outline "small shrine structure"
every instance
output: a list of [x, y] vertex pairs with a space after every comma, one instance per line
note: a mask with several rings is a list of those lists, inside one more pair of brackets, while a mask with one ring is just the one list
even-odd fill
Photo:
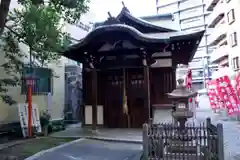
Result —
[[178, 64], [188, 64], [192, 59], [205, 31], [192, 32], [178, 31], [166, 28], [169, 26], [158, 26], [141, 19], [133, 16], [124, 5], [118, 17], [113, 17], [109, 12], [109, 18], [105, 21], [99, 24], [85, 37], [78, 43], [68, 48], [62, 55], [66, 57], [79, 62], [83, 64], [83, 95], [84, 109], [83, 114], [84, 120], [83, 125], [91, 125], [94, 131], [98, 125], [110, 128], [141, 128], [143, 123], [147, 122], [149, 118], [153, 118], [153, 113], [155, 108], [172, 107], [171, 103], [166, 94], [170, 92], [176, 88], [176, 68]]

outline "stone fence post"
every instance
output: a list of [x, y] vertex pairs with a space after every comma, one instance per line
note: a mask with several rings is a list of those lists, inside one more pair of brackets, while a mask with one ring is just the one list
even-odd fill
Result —
[[148, 160], [149, 152], [149, 143], [148, 132], [148, 128], [149, 128], [147, 123], [143, 124], [143, 133], [142, 138], [143, 136], [143, 142], [142, 140], [143, 144], [143, 160]]
[[206, 120], [206, 123], [207, 127], [210, 127], [211, 123], [211, 118], [209, 116]]

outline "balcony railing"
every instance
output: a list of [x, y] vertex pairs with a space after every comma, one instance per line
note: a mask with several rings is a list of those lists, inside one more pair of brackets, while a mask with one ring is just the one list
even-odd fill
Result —
[[219, 1], [220, 0], [208, 0], [206, 3], [206, 10], [208, 11], [212, 11], [216, 5]]
[[227, 56], [225, 59], [223, 59], [220, 63], [219, 61], [219, 66], [229, 66], [229, 61]]
[[200, 59], [197, 61], [193, 61], [189, 63], [188, 67], [192, 69], [196, 69], [203, 68], [203, 61], [204, 60]]
[[214, 51], [211, 55], [211, 60], [210, 58], [211, 62], [212, 63], [217, 63], [222, 60], [226, 59], [226, 58], [228, 55], [227, 46], [222, 46], [218, 48], [214, 50]]
[[224, 7], [223, 3], [218, 3], [220, 4], [217, 4], [213, 11], [208, 18], [207, 23], [209, 28], [211, 28], [215, 26], [224, 16]]
[[213, 46], [217, 44], [221, 41], [226, 38], [227, 34], [227, 29], [225, 24], [223, 24], [214, 29], [213, 33], [208, 37], [208, 45]]

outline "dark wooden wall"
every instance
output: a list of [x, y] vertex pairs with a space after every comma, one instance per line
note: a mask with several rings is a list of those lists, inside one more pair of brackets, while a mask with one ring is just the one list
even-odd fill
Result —
[[[104, 106], [104, 122], [106, 127], [114, 127], [112, 128], [120, 127], [127, 127], [127, 122], [126, 118], [123, 113], [122, 103], [123, 87], [123, 69], [117, 69], [115, 70], [107, 70], [98, 72], [98, 104]], [[142, 124], [148, 120], [148, 108], [144, 108], [144, 99], [145, 101], [144, 92], [144, 85], [143, 68], [136, 68], [134, 69], [126, 69], [125, 72], [126, 88], [126, 92], [128, 100], [128, 105], [131, 122], [131, 127], [142, 127]], [[150, 82], [151, 100], [151, 104], [168, 104], [170, 103], [167, 98], [166, 93], [171, 92], [176, 86], [175, 69], [169, 68], [150, 68]], [[91, 104], [91, 72], [84, 72], [83, 77], [84, 100], [85, 104]]]

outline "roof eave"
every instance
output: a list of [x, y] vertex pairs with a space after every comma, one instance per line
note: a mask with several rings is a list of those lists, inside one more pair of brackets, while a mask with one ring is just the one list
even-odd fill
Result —
[[62, 52], [63, 54], [64, 55], [65, 55], [70, 52], [74, 52], [80, 48], [87, 45], [89, 43], [94, 39], [95, 35], [97, 35], [108, 32], [115, 31], [119, 31], [126, 32], [132, 36], [136, 39], [140, 41], [154, 43], [166, 43], [166, 45], [169, 41], [169, 38], [165, 37], [161, 39], [161, 36], [160, 38], [148, 36], [142, 33], [136, 29], [130, 26], [126, 25], [118, 24], [114, 24], [116, 25], [107, 25], [99, 27], [95, 29], [91, 32], [83, 39], [78, 43], [71, 46], [66, 50]]
[[187, 65], [190, 61], [191, 62], [196, 52], [202, 38], [205, 32], [205, 30], [202, 30], [202, 31], [191, 33], [183, 35], [174, 36], [170, 37], [170, 41], [172, 42], [174, 41], [189, 40], [194, 41], [194, 43], [190, 51], [189, 52], [189, 58], [182, 62], [182, 63]]

